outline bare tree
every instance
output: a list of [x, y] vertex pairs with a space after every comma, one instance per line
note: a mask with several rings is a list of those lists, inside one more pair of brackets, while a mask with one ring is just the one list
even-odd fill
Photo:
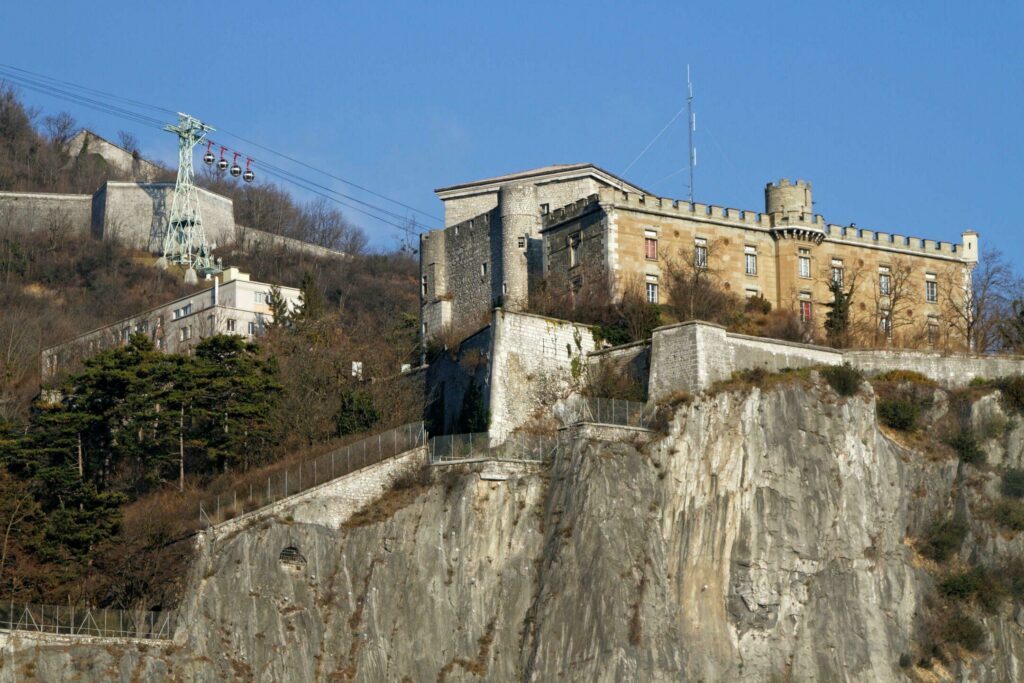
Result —
[[118, 134], [119, 145], [134, 156], [138, 156], [140, 150], [138, 140], [136, 136], [130, 132], [121, 129]]
[[47, 137], [52, 145], [57, 149], [64, 151], [66, 147], [76, 132], [77, 124], [74, 118], [67, 112], [61, 112], [52, 116], [46, 116], [43, 121], [44, 127]]
[[997, 248], [983, 249], [979, 262], [968, 275], [961, 265], [952, 265], [937, 276], [941, 309], [944, 321], [964, 342], [970, 350], [980, 353], [987, 353], [998, 350], [1001, 344], [1000, 325], [1013, 315], [1011, 304], [1013, 300], [1021, 298], [1024, 288], [1021, 278]]
[[695, 246], [692, 251], [684, 247], [675, 257], [666, 259], [666, 266], [663, 270], [668, 292], [668, 302], [666, 306], [672, 314], [681, 321], [697, 319], [726, 324], [739, 308], [738, 298], [726, 291], [718, 267], [717, 251], [720, 245], [720, 240], [711, 240], [705, 244]]

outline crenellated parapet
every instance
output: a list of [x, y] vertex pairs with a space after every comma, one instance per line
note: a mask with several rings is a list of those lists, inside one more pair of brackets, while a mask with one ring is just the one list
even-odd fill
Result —
[[[842, 242], [892, 250], [971, 261], [977, 260], [976, 252], [966, 248], [977, 235], [972, 230], [964, 233], [964, 245], [861, 228], [854, 225], [845, 226], [827, 223], [822, 215], [805, 212], [772, 214], [653, 196], [611, 188], [603, 188], [596, 194], [551, 211], [543, 217], [543, 228], [548, 229], [578, 217], [603, 205], [608, 208], [644, 212], [744, 229], [757, 229], [771, 232], [781, 239], [795, 238], [813, 240], [817, 243], [829, 242]], [[781, 186], [802, 190], [811, 186], [805, 180]], [[768, 184], [777, 188], [780, 184]]]

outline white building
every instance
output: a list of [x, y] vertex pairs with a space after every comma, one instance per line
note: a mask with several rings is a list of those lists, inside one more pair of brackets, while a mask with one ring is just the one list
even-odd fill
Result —
[[[272, 315], [269, 303], [272, 285], [249, 280], [249, 276], [235, 268], [228, 268], [213, 281], [213, 286], [81, 335], [61, 344], [45, 349], [41, 353], [42, 378], [43, 382], [102, 350], [125, 344], [133, 333], [140, 332], [150, 337], [158, 349], [170, 353], [186, 353], [203, 338], [219, 334], [231, 334], [251, 338], [261, 333]], [[299, 305], [300, 290], [289, 287], [279, 287], [281, 295], [292, 311]]]

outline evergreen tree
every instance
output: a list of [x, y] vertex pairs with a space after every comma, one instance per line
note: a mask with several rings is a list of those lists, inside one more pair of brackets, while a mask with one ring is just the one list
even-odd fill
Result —
[[326, 300], [314, 275], [308, 271], [304, 274], [301, 285], [300, 303], [293, 317], [299, 323], [309, 324], [318, 322], [326, 316]]
[[829, 343], [836, 348], [847, 346], [850, 321], [850, 304], [852, 292], [844, 290], [840, 282], [832, 279], [828, 286], [833, 298], [832, 302], [825, 304], [829, 309], [826, 315], [824, 326]]
[[270, 308], [272, 316], [272, 320], [267, 321], [265, 325], [267, 329], [284, 328], [291, 327], [293, 312], [289, 310], [288, 303], [283, 296], [279, 287], [275, 285], [271, 287], [268, 304]]
[[342, 436], [368, 431], [380, 421], [380, 413], [376, 408], [371, 397], [357, 388], [343, 394], [336, 420], [337, 426], [337, 435]]

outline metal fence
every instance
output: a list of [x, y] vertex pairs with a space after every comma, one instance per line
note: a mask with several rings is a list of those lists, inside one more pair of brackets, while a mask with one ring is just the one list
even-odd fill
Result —
[[172, 639], [177, 621], [177, 613], [173, 611], [136, 611], [68, 606], [41, 605], [9, 601], [0, 603], [0, 630], [17, 630], [75, 636], [92, 636], [149, 639]]
[[260, 508], [368, 466], [426, 444], [426, 433], [422, 421], [405, 425], [359, 441], [313, 459], [288, 467], [283, 471], [267, 477], [265, 483], [252, 484], [202, 500], [199, 505], [200, 526], [210, 526]]
[[488, 433], [476, 433], [439, 436], [431, 438], [429, 444], [430, 463], [439, 463], [475, 459], [483, 459], [528, 462], [549, 462], [557, 455], [560, 442], [556, 436], [544, 436], [519, 433], [511, 435], [506, 441], [496, 446], [491, 446]]
[[572, 424], [587, 422], [648, 428], [652, 417], [650, 413], [645, 413], [645, 403], [616, 399], [592, 397], [576, 397], [567, 407], [566, 422]]

